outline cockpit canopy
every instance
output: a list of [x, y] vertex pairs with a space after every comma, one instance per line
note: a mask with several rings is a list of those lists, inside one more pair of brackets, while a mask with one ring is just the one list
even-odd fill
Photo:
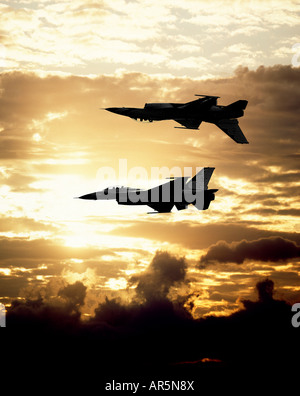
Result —
[[146, 110], [146, 108], [151, 109], [161, 109], [172, 108], [174, 107], [172, 103], [146, 103], [144, 107]]

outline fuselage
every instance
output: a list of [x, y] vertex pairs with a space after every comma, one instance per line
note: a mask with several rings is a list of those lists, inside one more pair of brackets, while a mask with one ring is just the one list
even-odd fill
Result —
[[117, 108], [107, 108], [107, 110], [113, 113], [129, 117], [136, 120], [145, 121], [178, 120], [185, 119], [191, 119], [213, 123], [215, 123], [222, 119], [238, 118], [244, 115], [244, 111], [240, 109], [228, 110], [225, 106], [213, 105], [203, 110], [192, 106], [188, 106], [184, 104], [160, 103], [149, 103], [143, 108], [129, 108], [125, 107]]
[[238, 100], [226, 106], [216, 104], [218, 96], [196, 95], [202, 98], [186, 103], [146, 103], [144, 108], [116, 107], [106, 108], [105, 110], [136, 120], [153, 122], [151, 121], [173, 120], [182, 126], [175, 128], [198, 130], [200, 125], [203, 121], [215, 125], [237, 143], [241, 144], [245, 144], [249, 143], [239, 126], [238, 118], [243, 116], [248, 103], [247, 99]]
[[160, 203], [177, 204], [185, 207], [190, 204], [195, 204], [196, 200], [204, 208], [210, 201], [214, 200], [214, 195], [217, 190], [213, 189], [206, 190], [194, 188], [173, 188], [173, 184], [167, 183], [153, 189], [145, 190], [127, 187], [108, 187], [103, 190], [81, 196], [80, 199], [95, 200], [115, 200], [122, 205], [146, 205]]
[[215, 168], [209, 167], [201, 168], [191, 179], [189, 176], [177, 177], [173, 177], [167, 182], [146, 190], [137, 188], [126, 187], [122, 186], [108, 187], [100, 191], [91, 193], [78, 197], [79, 199], [94, 200], [116, 200], [118, 204], [127, 205], [147, 205], [159, 213], [170, 212], [175, 204], [177, 210], [186, 209], [189, 204], [193, 204], [198, 210], [204, 210], [208, 209], [210, 202], [214, 200], [217, 189], [208, 189], [208, 184], [213, 172]]

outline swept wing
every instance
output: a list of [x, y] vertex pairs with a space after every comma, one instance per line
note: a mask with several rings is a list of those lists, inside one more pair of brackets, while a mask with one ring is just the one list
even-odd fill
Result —
[[[198, 129], [201, 123], [201, 121], [192, 119], [175, 119], [176, 122], [180, 124], [185, 128], [183, 129]], [[182, 128], [180, 127], [174, 127], [177, 128]]]

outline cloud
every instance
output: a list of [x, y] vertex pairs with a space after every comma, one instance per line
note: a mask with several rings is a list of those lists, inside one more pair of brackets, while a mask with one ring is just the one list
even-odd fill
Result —
[[[297, 15], [299, 8], [294, 2], [287, 2], [283, 8], [280, 2], [274, 1], [271, 10], [268, 2], [255, 2], [250, 5], [236, 1], [221, 4], [214, 2], [208, 7], [204, 1], [173, 2], [167, 1], [160, 4], [144, 1], [142, 8], [138, 2], [124, 1], [88, 3], [77, 0], [70, 5], [67, 1], [47, 3], [30, 1], [22, 4], [9, 1], [9, 5], [1, 4], [2, 26], [2, 35], [1, 40], [6, 50], [6, 57], [3, 63], [6, 68], [29, 70], [63, 70], [86, 74], [115, 71], [121, 67], [126, 67], [130, 70], [141, 70], [145, 72], [172, 73], [182, 74], [186, 70], [195, 77], [199, 76], [199, 61], [203, 70], [209, 66], [210, 75], [218, 75], [231, 72], [239, 64], [256, 67], [262, 64], [275, 64], [281, 61], [287, 64], [291, 59], [291, 53], [281, 50], [282, 42], [287, 42], [291, 36], [297, 37], [298, 20]], [[187, 46], [177, 47], [178, 42], [195, 44], [192, 58], [186, 60]], [[233, 59], [231, 49], [249, 48], [242, 57]], [[223, 56], [219, 62], [213, 61], [217, 52]], [[270, 44], [270, 34], [274, 38]]]
[[[143, 106], [146, 101], [188, 101], [196, 92], [206, 92], [221, 95], [220, 104], [227, 104], [237, 99], [237, 95], [250, 101], [244, 116], [241, 120], [241, 125], [251, 144], [240, 152], [239, 145], [233, 146], [229, 138], [213, 127], [208, 134], [200, 132], [203, 145], [201, 161], [214, 161], [214, 165], [222, 165], [223, 172], [231, 176], [247, 176], [251, 181], [255, 175], [258, 180], [267, 182], [268, 171], [261, 168], [271, 165], [281, 166], [280, 174], [287, 174], [287, 180], [292, 177], [286, 173], [297, 169], [297, 157], [293, 157], [297, 152], [295, 148], [297, 132], [295, 127], [296, 117], [296, 105], [300, 96], [299, 85], [300, 74], [298, 69], [287, 66], [276, 66], [272, 68], [261, 67], [255, 71], [250, 71], [246, 68], [239, 68], [233, 78], [198, 81], [188, 78], [159, 78], [151, 77], [141, 73], [126, 73], [119, 76], [99, 76], [92, 78], [71, 76], [67, 77], [49, 76], [42, 78], [30, 73], [2, 73], [1, 78], [2, 94], [0, 116], [4, 130], [1, 135], [5, 150], [1, 152], [4, 158], [41, 157], [53, 157], [55, 153], [54, 147], [60, 148], [64, 155], [71, 142], [73, 152], [83, 147], [93, 155], [93, 144], [99, 144], [111, 154], [122, 155], [114, 145], [114, 136], [119, 127], [120, 118], [99, 112], [98, 107], [115, 106]], [[199, 147], [193, 148], [188, 145], [182, 150], [183, 132], [175, 133], [166, 122], [154, 124], [161, 132], [161, 139], [172, 145], [172, 160], [166, 155], [166, 162], [173, 166], [185, 160], [186, 167], [198, 160]], [[146, 127], [123, 118], [123, 133], [118, 132], [119, 138], [126, 137], [134, 140], [138, 146], [146, 141], [152, 146], [154, 152], [161, 153], [162, 147], [151, 140], [148, 133], [141, 134], [140, 130]], [[214, 155], [214, 150], [231, 153], [228, 164], [224, 164], [220, 157]], [[237, 161], [242, 161], [247, 149], [247, 161], [244, 165], [243, 171], [231, 165]], [[50, 113], [67, 115], [61, 118], [51, 120], [46, 116]], [[44, 131], [39, 127], [32, 129], [33, 119], [43, 124]], [[33, 133], [40, 133], [41, 142], [36, 142], [32, 139]], [[105, 130], [116, 130], [111, 136], [103, 135]], [[155, 156], [150, 165], [159, 163], [159, 158]], [[192, 131], [191, 136], [201, 140], [199, 134]], [[126, 152], [130, 154], [130, 146], [124, 141]], [[16, 89], [22, 90], [22, 96], [15, 96]], [[82, 130], [84, 130], [89, 139], [83, 139]], [[210, 126], [205, 124], [201, 127], [202, 132]], [[273, 149], [266, 152], [265, 147], [271, 145]], [[285, 137], [281, 134], [285, 128]], [[181, 161], [176, 160], [180, 155]], [[252, 165], [257, 160], [256, 166]]]
[[12, 216], [8, 217], [2, 216], [0, 218], [0, 233], [8, 232], [23, 233], [21, 232], [47, 231], [54, 231], [58, 229], [52, 224], [39, 222], [27, 217], [18, 217]]
[[[290, 324], [291, 306], [285, 302], [273, 299], [274, 282], [270, 279], [265, 279], [257, 283], [256, 288], [259, 294], [259, 301], [243, 300], [244, 308], [228, 316], [212, 316], [199, 320], [193, 319], [184, 306], [171, 301], [166, 297], [140, 302], [134, 300], [126, 304], [116, 299], [107, 299], [97, 307], [93, 316], [85, 320], [81, 317], [79, 309], [86, 297], [86, 287], [80, 282], [56, 288], [56, 294], [50, 298], [40, 297], [34, 300], [14, 301], [7, 311], [7, 326], [10, 330], [9, 337], [15, 337], [20, 328], [27, 341], [26, 343], [16, 336], [14, 345], [23, 353], [31, 350], [31, 356], [39, 356], [46, 353], [48, 358], [53, 357], [63, 348], [64, 360], [58, 359], [58, 364], [77, 366], [84, 357], [84, 367], [88, 373], [95, 362], [91, 358], [97, 356], [97, 371], [106, 376], [113, 372], [115, 376], [128, 374], [134, 370], [135, 376], [146, 372], [150, 375], [159, 374], [182, 375], [185, 371], [185, 362], [195, 362], [194, 369], [189, 367], [189, 379], [207, 370], [206, 361], [221, 362], [226, 369], [235, 370], [241, 365], [245, 367], [260, 367], [261, 363], [271, 365], [275, 358], [277, 367], [282, 360], [288, 367], [291, 363], [290, 347], [294, 344], [296, 335]], [[215, 375], [218, 365], [213, 365]], [[43, 339], [44, 343], [41, 351], [40, 344]], [[171, 256], [165, 256], [166, 260], [170, 260]], [[169, 279], [168, 270], [165, 278]]]
[[272, 280], [266, 279], [266, 280], [258, 282], [256, 285], [256, 288], [258, 292], [259, 301], [264, 302], [268, 302], [272, 300], [273, 298], [274, 283]]
[[68, 285], [58, 291], [58, 295], [48, 301], [42, 298], [36, 299], [27, 299], [25, 302], [14, 300], [9, 310], [8, 316], [12, 329], [21, 326], [31, 330], [37, 334], [49, 333], [47, 334], [55, 337], [55, 333], [58, 334], [59, 341], [62, 342], [66, 334], [76, 329], [80, 324], [80, 318], [79, 307], [82, 305], [85, 294], [86, 287], [79, 282], [72, 285]]
[[84, 302], [86, 295], [86, 286], [84, 286], [81, 282], [77, 281], [76, 283], [72, 284], [70, 284], [59, 290], [58, 295], [59, 296], [65, 299], [70, 306], [71, 304], [72, 310], [78, 310], [78, 308], [84, 304]]
[[271, 215], [290, 216], [296, 217], [300, 216], [300, 209], [292, 209], [294, 208], [288, 209], [281, 209], [277, 210], [269, 208], [256, 208], [248, 211], [248, 213], [258, 214], [263, 215]]
[[[106, 281], [111, 278], [115, 279], [123, 275], [129, 264], [122, 256], [123, 251], [122, 249], [115, 251], [105, 248], [90, 247], [80, 248], [64, 246], [61, 242], [43, 238], [36, 239], [11, 237], [0, 237], [0, 280], [1, 298], [7, 298], [10, 300], [14, 298], [26, 296], [30, 291], [32, 287], [36, 289], [41, 288], [49, 278], [54, 280], [58, 277], [69, 280], [84, 280], [86, 284], [93, 285], [97, 284], [99, 288], [104, 288]], [[38, 223], [22, 219], [18, 225], [21, 227], [32, 227], [30, 233], [35, 227], [40, 232], [41, 228]], [[3, 223], [4, 229], [9, 230], [8, 226], [15, 225], [10, 218], [7, 224]], [[137, 258], [141, 252], [136, 252]], [[17, 231], [17, 227], [13, 227], [14, 231]], [[125, 255], [129, 251], [125, 249]]]
[[[73, 284], [67, 284], [53, 280], [51, 284], [36, 287], [36, 291], [32, 290], [27, 295], [27, 299], [14, 301], [8, 310], [7, 321], [12, 333], [21, 327], [30, 338], [40, 339], [46, 337], [48, 343], [46, 348], [50, 354], [52, 349], [64, 345], [69, 354], [70, 341], [75, 342], [77, 351], [82, 353], [84, 344], [88, 351], [91, 347], [99, 353], [98, 346], [101, 350], [100, 365], [102, 370], [113, 364], [116, 370], [127, 368], [141, 364], [147, 366], [153, 362], [154, 356], [170, 336], [171, 326], [183, 325], [192, 318], [179, 302], [173, 302], [167, 298], [169, 288], [185, 279], [185, 261], [164, 252], [158, 252], [146, 270], [138, 277], [135, 297], [128, 301], [129, 294], [123, 301], [113, 298], [100, 302], [93, 315], [88, 319], [84, 320], [80, 316], [81, 308], [90, 296], [86, 287], [80, 281]], [[171, 348], [176, 346], [173, 334], [166, 345], [167, 350], [161, 354], [161, 364], [165, 364], [173, 353]], [[152, 286], [146, 286], [144, 282], [146, 278]], [[154, 280], [162, 282], [163, 287], [159, 284], [154, 284]], [[96, 349], [92, 347], [95, 343]], [[146, 298], [141, 300], [141, 296]], [[143, 354], [147, 356], [145, 360]]]
[[[115, 63], [127, 64], [152, 61], [151, 53], [145, 52], [140, 44], [157, 37], [160, 24], [170, 22], [175, 19], [166, 8], [160, 5], [146, 4], [142, 7], [138, 7], [134, 4], [119, 2], [117, 7], [104, 2], [87, 4], [78, 0], [73, 2], [71, 7], [66, 1], [59, 4], [46, 4], [41, 7], [35, 3], [29, 8], [17, 8], [2, 5], [3, 21], [3, 30], [12, 32], [10, 40], [6, 39], [5, 43], [8, 49], [7, 62], [14, 60], [21, 66], [31, 69], [33, 64], [40, 67], [76, 67], [86, 65], [90, 62]], [[149, 11], [153, 17], [148, 17]], [[101, 25], [101, 32], [98, 30]]]
[[136, 289], [137, 295], [146, 301], [149, 301], [157, 299], [162, 299], [166, 298], [172, 286], [178, 285], [185, 280], [187, 264], [183, 258], [177, 258], [171, 255], [167, 252], [157, 252], [147, 270], [142, 273], [143, 274], [133, 276], [130, 280], [131, 284], [136, 285]]
[[222, 240], [228, 243], [240, 241], [241, 235], [248, 241], [251, 241], [262, 238], [267, 238], [279, 236], [290, 240], [300, 244], [300, 237], [299, 233], [295, 232], [274, 231], [261, 228], [264, 223], [257, 223], [249, 221], [239, 224], [237, 222], [231, 223], [225, 223], [221, 221], [209, 224], [202, 224], [196, 221], [192, 218], [191, 220], [178, 222], [153, 222], [138, 220], [131, 224], [124, 224], [120, 223], [120, 226], [111, 231], [111, 234], [136, 237], [142, 233], [145, 238], [155, 240], [161, 243], [165, 242], [179, 245], [189, 249], [194, 249], [199, 250], [207, 248], [216, 241]]
[[[0, 237], [0, 247], [1, 251], [0, 256], [0, 260], [3, 264], [6, 260], [21, 259], [42, 260], [46, 259], [50, 260], [52, 259], [56, 260], [62, 259], [73, 258], [74, 256], [79, 257], [84, 259], [93, 258], [99, 253], [98, 249], [91, 249], [73, 248], [64, 246], [60, 243], [53, 240], [43, 239], [30, 239], [26, 237], [20, 238], [12, 238]], [[107, 253], [107, 249], [103, 252]]]
[[[94, 271], [101, 287], [110, 279], [128, 281], [139, 267], [131, 262], [149, 258], [156, 250], [172, 244], [172, 253], [185, 254], [197, 261], [199, 252], [222, 240], [230, 244], [244, 239], [249, 242], [263, 238], [278, 237], [300, 244], [297, 205], [298, 190], [297, 179], [299, 172], [297, 114], [300, 80], [299, 68], [278, 65], [273, 67], [261, 67], [254, 71], [241, 66], [231, 78], [205, 80], [122, 72], [116, 75], [100, 75], [92, 77], [45, 75], [18, 72], [1, 74], [0, 127], [4, 128], [0, 134], [2, 160], [0, 196], [2, 209], [1, 232], [10, 238], [1, 242], [2, 268], [12, 277], [5, 286], [6, 293], [14, 275], [19, 286], [19, 277], [23, 276], [22, 289], [27, 283], [39, 284], [43, 276], [59, 276], [65, 266], [66, 272], [84, 273], [88, 267]], [[112, 166], [117, 172], [119, 159], [124, 157], [125, 152], [129, 167], [144, 166], [150, 176], [152, 166], [184, 167], [212, 166], [216, 168], [209, 187], [220, 189], [208, 212], [182, 211], [168, 217], [162, 215], [151, 219], [141, 208], [81, 202], [72, 197], [98, 188], [97, 170], [102, 166]], [[194, 93], [204, 93], [220, 95], [219, 103], [226, 105], [240, 98], [250, 100], [245, 115], [239, 122], [250, 142], [245, 148], [235, 144], [217, 128], [204, 123], [198, 132], [176, 130], [172, 121], [145, 125], [99, 110], [98, 107], [119, 106], [143, 106], [145, 102], [184, 102], [190, 100]], [[40, 142], [32, 139], [36, 132], [41, 136]], [[78, 249], [61, 246], [67, 244], [78, 245]], [[106, 254], [113, 258], [100, 260]], [[145, 146], [151, 155], [145, 156]], [[30, 234], [30, 240], [20, 240]], [[123, 272], [130, 268], [131, 273]]]
[[280, 237], [272, 237], [268, 238], [263, 238], [249, 242], [250, 241], [243, 240], [239, 242], [233, 242], [230, 244], [220, 240], [217, 244], [211, 246], [208, 250], [206, 254], [201, 257], [200, 263], [208, 264], [213, 262], [224, 263], [228, 263], [230, 262], [240, 264], [247, 260], [270, 262], [276, 263], [293, 259], [300, 257], [300, 246], [294, 242]]

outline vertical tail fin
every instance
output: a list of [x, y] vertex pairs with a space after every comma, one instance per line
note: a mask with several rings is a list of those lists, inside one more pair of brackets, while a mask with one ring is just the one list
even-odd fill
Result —
[[244, 110], [246, 109], [248, 102], [247, 100], [239, 100], [235, 102], [234, 102], [229, 105], [224, 107], [223, 110], [225, 114], [226, 118], [238, 118], [244, 115]]
[[215, 168], [211, 167], [205, 167], [200, 170], [186, 185], [187, 188], [192, 190], [194, 195], [195, 192], [197, 197], [194, 202], [192, 202], [195, 207], [199, 210], [204, 210], [208, 209], [211, 201], [215, 199], [214, 193], [219, 190], [213, 189], [208, 189], [208, 184], [210, 180]]
[[205, 167], [200, 170], [192, 179], [187, 182], [186, 186], [189, 188], [207, 190], [208, 188], [208, 184], [213, 173], [215, 168], [211, 167]]
[[247, 100], [239, 100], [235, 102], [234, 102], [229, 105], [225, 107], [225, 109], [230, 110], [245, 110], [247, 106], [248, 102]]

